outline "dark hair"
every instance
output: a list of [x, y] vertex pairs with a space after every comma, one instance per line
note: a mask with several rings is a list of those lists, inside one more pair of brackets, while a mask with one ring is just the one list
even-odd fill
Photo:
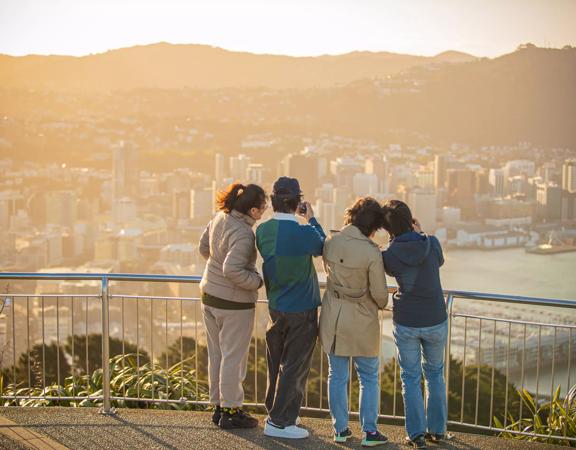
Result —
[[239, 183], [233, 183], [223, 190], [218, 192], [217, 197], [216, 204], [219, 210], [229, 213], [233, 210], [239, 211], [240, 213], [247, 214], [251, 208], [261, 208], [264, 204], [266, 200], [266, 195], [263, 189], [259, 185], [251, 184], [245, 186]]
[[413, 219], [411, 211], [407, 204], [399, 200], [391, 200], [386, 202], [382, 209], [384, 214], [384, 228], [387, 230], [391, 237], [396, 237], [406, 232], [413, 231]]
[[300, 202], [302, 197], [300, 195], [294, 196], [295, 195], [278, 194], [274, 195], [274, 193], [271, 197], [271, 201], [274, 212], [287, 213], [294, 213], [296, 210]]
[[383, 227], [383, 211], [378, 201], [370, 197], [364, 197], [359, 199], [349, 208], [345, 212], [345, 225], [351, 224], [357, 227], [365, 236], [369, 237], [374, 232]]

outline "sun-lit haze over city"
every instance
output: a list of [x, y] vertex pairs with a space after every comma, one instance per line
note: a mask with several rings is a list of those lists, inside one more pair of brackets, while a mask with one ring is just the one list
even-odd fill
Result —
[[[244, 390], [245, 401], [264, 409], [269, 311], [275, 305], [263, 264], [273, 258], [252, 244], [253, 232], [290, 215], [274, 216], [270, 195], [278, 177], [297, 178], [310, 214], [295, 219], [311, 233], [312, 214], [333, 244], [344, 233], [346, 212], [360, 198], [369, 197], [380, 226], [373, 236], [359, 228], [354, 238], [371, 250], [370, 273], [375, 266], [390, 287], [388, 308], [379, 312], [368, 288], [337, 300], [372, 309], [379, 371], [381, 419], [403, 416], [401, 379], [393, 331], [401, 276], [379, 263], [403, 237], [386, 232], [382, 206], [395, 199], [407, 203], [423, 232], [406, 219], [408, 244], [425, 243], [426, 276], [417, 276], [410, 295], [431, 294], [449, 329], [445, 361], [449, 382], [448, 419], [472, 433], [512, 432], [553, 444], [576, 442], [576, 139], [576, 0], [163, 0], [0, 0], [0, 402], [0, 415], [35, 426], [69, 448], [77, 448], [74, 436], [83, 438], [81, 448], [132, 447], [120, 440], [133, 435], [148, 447], [189, 448], [188, 424], [152, 439], [164, 425], [142, 432], [128, 420], [116, 421], [105, 446], [100, 426], [50, 431], [68, 420], [51, 412], [41, 417], [11, 406], [99, 406], [106, 414], [138, 407], [153, 422], [155, 409], [165, 408], [194, 417], [209, 402], [208, 333], [203, 314], [209, 304], [228, 307], [239, 294], [250, 300], [229, 314], [255, 311]], [[238, 265], [253, 287], [231, 287], [232, 299], [200, 292], [199, 281], [217, 273], [225, 287], [234, 277], [207, 242], [224, 246], [230, 241], [211, 238], [212, 224], [221, 219], [242, 224], [246, 247]], [[274, 267], [275, 273], [302, 282], [291, 270], [305, 271], [310, 292], [331, 295], [330, 263], [320, 256], [291, 259], [301, 243], [295, 239], [285, 246], [290, 256]], [[326, 355], [317, 343], [306, 392], [306, 407], [329, 414]], [[244, 211], [219, 211], [217, 200], [227, 188], [244, 195], [250, 188], [231, 189], [235, 182], [259, 185], [268, 200]], [[308, 442], [333, 445], [328, 421]], [[93, 408], [68, 408], [78, 415], [111, 424]], [[455, 448], [479, 449], [458, 432]], [[262, 443], [238, 432], [239, 448]], [[351, 383], [351, 409], [358, 410], [356, 377]], [[315, 231], [317, 256], [325, 245], [320, 232]], [[2, 441], [9, 426], [0, 427], [0, 448], [14, 448]], [[488, 448], [508, 448], [509, 441], [493, 441]], [[282, 248], [278, 231], [269, 252]], [[209, 443], [212, 435], [201, 427], [193, 426]], [[573, 416], [547, 419], [551, 403], [555, 414]], [[532, 404], [542, 409], [541, 417], [531, 413]]]
[[230, 0], [195, 1], [177, 0], [99, 0], [3, 0], [0, 5], [0, 52], [13, 55], [40, 54], [84, 55], [122, 47], [159, 42], [208, 44], [232, 50], [300, 56], [343, 53], [360, 50], [393, 52], [432, 56], [447, 50], [456, 50], [480, 56], [492, 57], [514, 50], [519, 43], [531, 42], [539, 46], [559, 46], [576, 43], [576, 2], [569, 0], [340, 0], [293, 1], [265, 0], [240, 1]]

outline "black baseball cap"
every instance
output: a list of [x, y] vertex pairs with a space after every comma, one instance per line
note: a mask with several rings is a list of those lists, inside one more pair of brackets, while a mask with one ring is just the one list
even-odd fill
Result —
[[294, 196], [294, 197], [302, 195], [299, 183], [297, 179], [283, 176], [277, 179], [273, 186], [273, 195], [286, 196]]

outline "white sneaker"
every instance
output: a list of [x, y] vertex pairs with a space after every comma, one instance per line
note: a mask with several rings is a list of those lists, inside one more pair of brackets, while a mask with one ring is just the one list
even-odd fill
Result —
[[267, 420], [264, 429], [264, 435], [271, 437], [283, 438], [292, 439], [301, 439], [309, 437], [309, 433], [306, 429], [293, 425], [282, 428], [276, 426]]

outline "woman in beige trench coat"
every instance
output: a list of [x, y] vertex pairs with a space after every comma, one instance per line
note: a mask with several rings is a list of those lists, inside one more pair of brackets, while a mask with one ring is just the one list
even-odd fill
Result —
[[382, 209], [377, 201], [369, 197], [360, 199], [346, 211], [344, 229], [325, 241], [323, 259], [325, 270], [327, 274], [327, 285], [322, 302], [319, 333], [321, 342], [329, 360], [329, 373], [328, 380], [329, 402], [335, 432], [334, 441], [345, 442], [352, 434], [348, 426], [348, 400], [347, 391], [350, 359], [354, 363], [360, 382], [360, 417], [363, 434], [362, 446], [374, 446], [386, 443], [388, 439], [377, 431], [379, 391], [378, 381], [380, 336], [378, 311], [387, 305], [388, 293], [382, 256], [378, 246], [371, 238], [383, 224]]

